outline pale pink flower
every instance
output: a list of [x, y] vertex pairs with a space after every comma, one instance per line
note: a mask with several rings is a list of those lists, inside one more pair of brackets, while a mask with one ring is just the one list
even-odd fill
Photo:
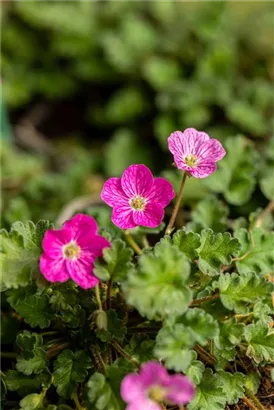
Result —
[[226, 152], [222, 145], [218, 140], [210, 138], [205, 132], [200, 132], [193, 128], [187, 128], [184, 132], [176, 131], [171, 134], [168, 139], [168, 145], [169, 149], [174, 156], [175, 163], [178, 168], [186, 171], [195, 178], [205, 178], [217, 170], [216, 162], [222, 159], [226, 154]]
[[123, 380], [121, 386], [121, 397], [128, 404], [125, 410], [161, 410], [162, 408], [160, 403], [163, 402], [173, 405], [183, 405], [191, 401], [194, 396], [194, 386], [189, 379], [181, 374], [169, 375], [166, 369], [158, 362], [154, 361], [151, 361], [144, 364], [141, 368], [139, 374], [135, 373], [128, 374]]
[[164, 213], [164, 209], [175, 196], [173, 188], [170, 182], [163, 178], [154, 178], [150, 170], [144, 164], [130, 165], [124, 172], [121, 178], [114, 177], [107, 180], [104, 185], [101, 195], [102, 200], [113, 208], [112, 221], [117, 226], [122, 229], [130, 229], [139, 226], [151, 227], [152, 228], [159, 226], [163, 219]]
[[44, 277], [50, 282], [64, 282], [71, 278], [75, 282], [84, 289], [91, 288], [95, 286], [99, 282], [98, 278], [94, 276], [93, 271], [94, 262], [97, 257], [102, 256], [102, 251], [105, 247], [109, 247], [110, 243], [103, 237], [97, 234], [97, 224], [93, 217], [82, 214], [77, 214], [71, 219], [64, 223], [62, 229], [58, 230], [47, 230], [42, 241], [42, 246], [44, 252], [40, 258], [40, 269]]

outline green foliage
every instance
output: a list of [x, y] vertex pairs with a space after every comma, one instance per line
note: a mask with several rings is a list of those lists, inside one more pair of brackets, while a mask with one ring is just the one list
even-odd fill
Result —
[[185, 311], [192, 298], [192, 293], [186, 282], [190, 273], [190, 266], [185, 256], [174, 246], [163, 242], [156, 248], [154, 253], [143, 254], [139, 259], [137, 271], [133, 270], [129, 275], [127, 280], [124, 285], [124, 289], [126, 297], [128, 303], [136, 307], [142, 316], [146, 316], [150, 319], [155, 318], [159, 318], [174, 314], [180, 314]]
[[75, 353], [67, 349], [61, 353], [55, 361], [54, 364], [53, 382], [58, 394], [63, 397], [70, 398], [75, 391], [77, 387], [78, 383], [83, 382], [86, 378], [88, 374], [87, 369], [91, 368], [91, 362], [89, 356], [82, 350], [76, 351]]
[[184, 253], [188, 258], [192, 260], [198, 257], [197, 249], [199, 248], [200, 244], [201, 244], [199, 235], [192, 232], [188, 232], [188, 233], [184, 230], [179, 230], [174, 234], [172, 239], [174, 244], [178, 247], [180, 251]]
[[260, 228], [256, 228], [249, 233], [246, 229], [241, 229], [235, 232], [235, 236], [237, 237], [240, 242], [242, 246], [241, 251], [239, 254], [239, 258], [244, 257], [237, 261], [236, 264], [237, 268], [240, 273], [244, 273], [248, 272], [253, 271], [263, 276], [270, 272], [273, 270], [274, 258], [273, 248], [274, 242], [274, 232], [266, 232]]
[[16, 288], [19, 286], [26, 286], [31, 281], [32, 275], [36, 274], [38, 270], [38, 263], [41, 252], [41, 240], [45, 231], [50, 228], [50, 223], [47, 221], [40, 221], [35, 225], [32, 221], [25, 222], [27, 223], [17, 222], [13, 224], [9, 233], [5, 229], [1, 230], [1, 286], [3, 289]]
[[32, 333], [26, 330], [18, 334], [16, 341], [18, 346], [21, 350], [20, 356], [17, 356], [17, 360], [16, 369], [26, 375], [36, 374], [40, 373], [47, 368], [48, 363], [45, 351], [42, 346], [43, 342], [42, 336], [41, 336], [36, 333]]
[[238, 402], [239, 398], [243, 397], [245, 392], [245, 378], [244, 374], [238, 372], [231, 374], [233, 373], [226, 372], [222, 370], [218, 372], [218, 377], [220, 377], [222, 382], [222, 386], [224, 395], [226, 396], [226, 400], [228, 404], [234, 404]]
[[105, 248], [103, 252], [103, 256], [105, 263], [103, 263], [100, 261], [96, 261], [95, 268], [95, 273], [98, 278], [105, 280], [112, 279], [115, 281], [120, 281], [124, 279], [129, 271], [132, 269], [133, 265], [131, 262], [130, 263], [133, 253], [132, 249], [127, 247], [124, 241], [117, 239], [112, 242], [111, 248]]
[[10, 370], [5, 373], [5, 382], [8, 390], [11, 391], [16, 391], [22, 396], [31, 392], [39, 390], [42, 382], [43, 373], [38, 375], [35, 375], [31, 377], [24, 374], [18, 371], [14, 370]]
[[235, 256], [239, 252], [240, 248], [239, 241], [235, 238], [231, 238], [231, 236], [228, 232], [215, 234], [213, 232], [210, 228], [201, 232], [201, 245], [198, 250], [199, 259], [198, 260], [198, 265], [201, 271], [206, 274], [211, 275], [216, 275], [220, 273], [220, 269], [222, 264], [230, 264], [232, 259], [231, 256]]
[[247, 353], [246, 351], [247, 356], [253, 359], [256, 363], [265, 362], [273, 363], [274, 359], [274, 331], [270, 329], [266, 323], [259, 321], [258, 322], [251, 324], [245, 328], [245, 338], [248, 344]]
[[219, 288], [221, 301], [228, 310], [233, 310], [237, 313], [247, 313], [251, 304], [255, 304], [259, 300], [266, 302], [274, 288], [274, 286], [264, 278], [257, 276], [253, 273], [249, 272], [250, 273], [243, 273], [240, 275], [236, 273], [228, 274], [222, 274], [217, 282], [215, 282], [213, 286]]

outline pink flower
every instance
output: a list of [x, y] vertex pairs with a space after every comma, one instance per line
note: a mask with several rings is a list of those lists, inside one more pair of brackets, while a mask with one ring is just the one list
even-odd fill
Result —
[[171, 405], [183, 405], [191, 401], [194, 395], [194, 387], [191, 381], [187, 377], [180, 374], [169, 375], [165, 368], [159, 363], [155, 361], [151, 361], [144, 364], [141, 368], [139, 374], [133, 373], [128, 374], [123, 380], [121, 386], [121, 396], [126, 403], [128, 403], [126, 410], [162, 410], [160, 403], [164, 401]]
[[84, 289], [95, 287], [100, 280], [93, 275], [93, 265], [96, 258], [102, 255], [102, 251], [105, 247], [109, 247], [110, 243], [103, 237], [97, 234], [97, 223], [92, 217], [82, 214], [77, 214], [71, 219], [64, 223], [63, 228], [59, 230], [47, 230], [42, 241], [42, 245], [44, 252], [40, 258], [40, 269], [45, 278], [50, 282], [64, 282], [71, 278], [75, 282]]
[[162, 222], [164, 214], [164, 209], [175, 196], [173, 188], [170, 182], [163, 178], [154, 178], [150, 170], [144, 165], [130, 165], [124, 172], [121, 178], [110, 178], [105, 183], [101, 195], [102, 200], [112, 207], [113, 207], [112, 222], [122, 229], [130, 229], [139, 226], [152, 227], [157, 227]]
[[186, 171], [195, 178], [204, 178], [216, 171], [217, 167], [216, 162], [222, 159], [226, 154], [226, 152], [222, 145], [218, 140], [210, 138], [205, 132], [200, 132], [193, 128], [187, 128], [184, 132], [176, 131], [169, 136], [168, 141], [168, 145], [169, 149], [174, 156], [174, 160], [178, 168]]

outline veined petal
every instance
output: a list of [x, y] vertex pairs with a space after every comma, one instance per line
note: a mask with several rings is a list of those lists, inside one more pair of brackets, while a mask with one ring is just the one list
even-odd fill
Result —
[[138, 225], [134, 222], [133, 217], [133, 211], [129, 204], [128, 204], [124, 206], [119, 206], [114, 208], [112, 214], [112, 222], [121, 229], [131, 229], [136, 227]]
[[168, 141], [168, 145], [169, 149], [172, 154], [176, 155], [177, 159], [174, 158], [177, 166], [178, 166], [177, 161], [179, 162], [184, 159], [184, 157], [191, 154], [195, 154], [196, 147], [205, 142], [209, 140], [210, 138], [206, 133], [198, 131], [193, 128], [187, 128], [184, 132], [176, 131], [169, 136]]
[[198, 178], [205, 178], [207, 177], [216, 171], [217, 167], [216, 163], [214, 162], [203, 160], [205, 161], [202, 161], [194, 168], [189, 169], [188, 171], [193, 177]]
[[93, 235], [89, 233], [82, 235], [78, 238], [77, 244], [80, 246], [81, 250], [81, 255], [85, 254], [86, 253], [91, 253], [95, 259], [96, 256], [97, 257], [102, 256], [102, 252], [105, 247], [110, 247], [110, 243], [107, 239], [102, 236], [98, 235]]
[[168, 384], [166, 387], [168, 388], [168, 392], [166, 396], [166, 399], [172, 403], [179, 405], [183, 405], [186, 404], [192, 400], [195, 392], [193, 383], [186, 377], [182, 375], [171, 375]]
[[195, 153], [199, 159], [204, 159], [209, 161], [216, 162], [221, 159], [226, 155], [226, 152], [222, 145], [218, 140], [214, 139], [209, 139], [211, 140], [207, 141], [199, 146]]
[[78, 284], [78, 285], [84, 289], [88, 289], [94, 287], [99, 283], [99, 279], [93, 275], [93, 261], [94, 259], [92, 255], [88, 254], [82, 255], [76, 260], [66, 260], [66, 264], [67, 270], [72, 280]]
[[139, 375], [134, 373], [130, 373], [124, 378], [121, 384], [121, 391], [120, 389], [122, 399], [126, 402], [130, 402], [136, 400], [136, 399], [144, 397], [146, 393], [146, 390], [143, 384]]
[[136, 195], [139, 195], [146, 198], [149, 194], [153, 185], [153, 176], [150, 170], [145, 165], [141, 164], [135, 164], [137, 165], [132, 165], [127, 168], [124, 172], [121, 178], [121, 185], [126, 195], [130, 198]]
[[169, 375], [167, 371], [164, 367], [163, 365], [156, 361], [149, 361], [151, 362], [146, 362], [141, 368], [140, 373], [140, 377], [146, 388], [148, 388], [153, 385], [160, 385], [160, 386], [168, 382], [170, 376]]
[[164, 211], [162, 206], [154, 202], [149, 202], [151, 203], [146, 204], [145, 209], [142, 211], [133, 211], [133, 219], [136, 225], [134, 226], [143, 226], [147, 227], [154, 228], [160, 225], [163, 219], [164, 215]]
[[172, 185], [169, 181], [164, 178], [159, 177], [154, 179], [154, 183], [148, 198], [151, 202], [155, 202], [159, 204], [163, 207], [166, 207], [175, 196], [175, 193]]
[[66, 229], [70, 230], [71, 235], [71, 239], [76, 239], [81, 235], [86, 232], [89, 232], [93, 234], [96, 234], [98, 229], [97, 224], [94, 218], [90, 216], [83, 214], [76, 214], [74, 217], [64, 223], [63, 227]]
[[128, 202], [128, 199], [123, 190], [121, 184], [121, 178], [117, 178], [116, 177], [112, 178], [109, 178], [104, 184], [103, 189], [101, 193], [101, 199], [110, 206], [117, 206], [122, 205], [127, 202]]
[[56, 259], [52, 259], [43, 254], [40, 258], [40, 268], [41, 272], [46, 279], [50, 282], [63, 282], [67, 281], [70, 277], [67, 271], [65, 262], [63, 258]]
[[71, 238], [71, 234], [69, 230], [64, 229], [58, 230], [51, 230], [51, 229], [46, 231], [42, 241], [42, 247], [44, 251], [45, 254], [51, 258], [58, 258], [62, 257], [62, 248], [65, 244], [70, 242]]

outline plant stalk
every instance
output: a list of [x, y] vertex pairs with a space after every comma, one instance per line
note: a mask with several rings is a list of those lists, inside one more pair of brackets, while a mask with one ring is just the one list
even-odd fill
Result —
[[248, 397], [252, 400], [255, 405], [257, 409], [261, 410], [265, 410], [265, 408], [259, 400], [250, 390], [246, 389], [246, 393]]
[[72, 395], [72, 399], [73, 399], [76, 406], [76, 409], [79, 410], [87, 410], [84, 407], [83, 408], [79, 401], [79, 399], [76, 392], [75, 391]]
[[131, 356], [115, 341], [114, 342], [113, 340], [112, 345], [117, 352], [121, 354], [121, 355], [129, 360], [137, 367], [141, 366], [140, 365], [139, 361], [135, 359]]
[[98, 306], [99, 310], [101, 310], [102, 312], [103, 308], [100, 294], [100, 289], [98, 283], [95, 288], [95, 293], [96, 299]]
[[186, 181], [187, 175], [188, 175], [187, 172], [184, 172], [180, 188], [176, 202], [171, 216], [170, 220], [166, 229], [165, 232], [166, 235], [170, 235], [173, 229], [174, 224], [177, 214], [179, 210], [182, 198], [184, 186]]
[[132, 248], [136, 253], [136, 254], [141, 255], [142, 253], [142, 251], [138, 244], [136, 243], [131, 234], [127, 231], [125, 231], [125, 236], [127, 241]]

